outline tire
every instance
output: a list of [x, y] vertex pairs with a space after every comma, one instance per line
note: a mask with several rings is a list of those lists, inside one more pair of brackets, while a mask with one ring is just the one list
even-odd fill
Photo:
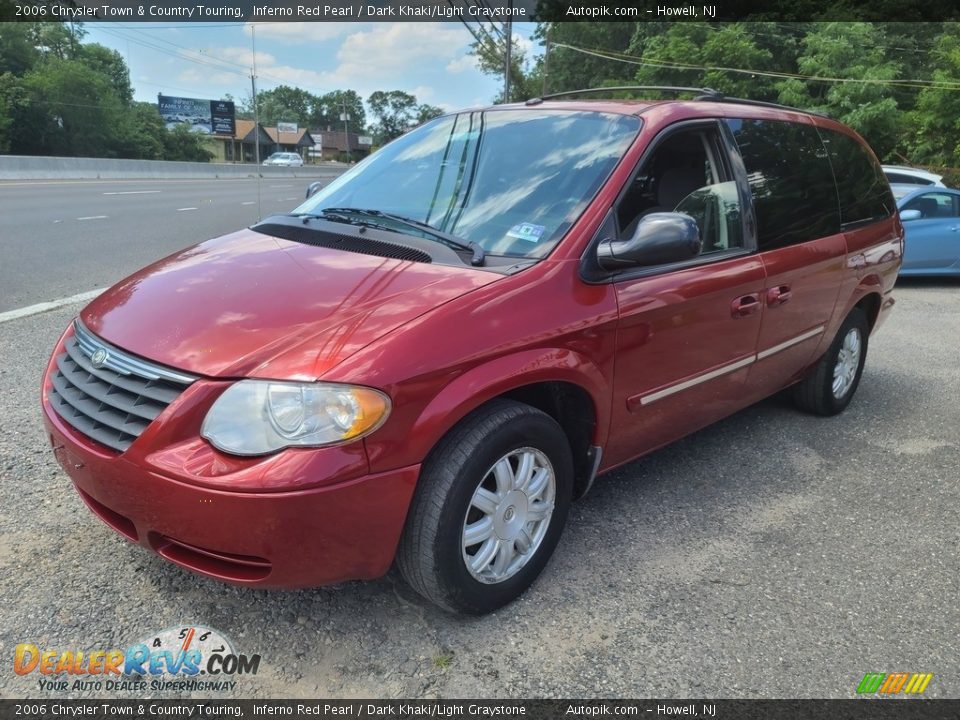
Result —
[[477, 615], [488, 613], [516, 599], [532, 584], [547, 563], [562, 533], [572, 496], [573, 468], [571, 450], [563, 430], [550, 416], [528, 405], [499, 399], [470, 414], [445, 437], [425, 460], [397, 553], [397, 565], [406, 582], [423, 597], [451, 612]]
[[[833, 416], [843, 411], [851, 401], [860, 382], [868, 348], [869, 327], [865, 313], [860, 308], [854, 308], [844, 321], [830, 347], [808, 376], [793, 388], [793, 400], [802, 411], [821, 416]], [[857, 347], [855, 363], [850, 359], [853, 343]]]

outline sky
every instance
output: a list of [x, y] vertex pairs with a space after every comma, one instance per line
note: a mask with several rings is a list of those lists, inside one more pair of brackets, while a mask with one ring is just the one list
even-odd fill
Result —
[[[96, 42], [119, 51], [127, 60], [136, 100], [156, 102], [157, 94], [218, 99], [229, 93], [239, 102], [250, 95], [250, 68], [253, 57], [251, 42], [256, 41], [257, 91], [268, 90], [284, 83], [319, 95], [337, 89], [354, 89], [365, 99], [375, 90], [402, 90], [415, 95], [418, 101], [449, 110], [489, 103], [502, 88], [502, 78], [481, 74], [468, 50], [473, 37], [461, 23], [256, 23], [85, 23], [86, 42]], [[536, 53], [540, 48], [530, 37], [536, 27], [531, 23], [514, 23], [514, 32], [521, 46]]]

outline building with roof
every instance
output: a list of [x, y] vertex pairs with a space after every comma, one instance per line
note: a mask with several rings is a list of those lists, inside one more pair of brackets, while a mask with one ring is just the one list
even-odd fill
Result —
[[259, 138], [259, 157], [261, 162], [275, 152], [296, 152], [307, 160], [310, 156], [307, 151], [315, 146], [316, 142], [310, 132], [305, 127], [295, 132], [281, 132], [275, 127], [269, 127], [255, 124], [252, 120], [239, 119], [235, 121], [236, 129], [234, 135], [211, 135], [207, 137], [207, 147], [214, 155], [212, 162], [256, 163], [256, 146]]
[[355, 133], [330, 130], [310, 130], [315, 145], [309, 150], [309, 156], [316, 161], [324, 160], [353, 161], [361, 159], [369, 155], [372, 148], [372, 138]]

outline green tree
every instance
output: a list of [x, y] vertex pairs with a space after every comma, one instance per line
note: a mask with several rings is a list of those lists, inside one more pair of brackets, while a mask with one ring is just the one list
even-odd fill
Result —
[[346, 123], [348, 132], [363, 133], [367, 121], [363, 100], [357, 92], [349, 90], [336, 90], [325, 94], [319, 97], [310, 119], [312, 129], [342, 131], [344, 127], [342, 116], [345, 110], [347, 117]]
[[441, 108], [427, 104], [420, 104], [415, 108], [416, 116], [415, 120], [416, 124], [421, 124], [439, 116], [443, 115], [445, 111]]
[[43, 22], [30, 24], [32, 43], [44, 55], [62, 59], [70, 59], [75, 57], [81, 45], [80, 44], [86, 32], [81, 23], [73, 23], [69, 24], [52, 22]]
[[274, 126], [279, 122], [292, 122], [302, 126], [307, 125], [318, 98], [305, 90], [282, 85], [274, 89], [258, 93], [258, 106], [259, 120], [263, 125]]
[[163, 157], [167, 160], [203, 162], [208, 162], [213, 157], [213, 153], [208, 150], [203, 135], [191, 131], [186, 124], [177, 124], [172, 130], [167, 131], [163, 139], [164, 151]]
[[[502, 78], [506, 64], [506, 32], [497, 25], [493, 25], [491, 30], [480, 29], [475, 36], [477, 38], [471, 46], [471, 52], [476, 57], [479, 68], [483, 73]], [[497, 103], [513, 102], [519, 99], [526, 99], [538, 93], [534, 67], [530, 63], [526, 53], [521, 47], [519, 38], [514, 36], [510, 44], [511, 50], [510, 75], [511, 80], [510, 97], [506, 98], [504, 94], [505, 88], [502, 88], [493, 101]]]
[[166, 146], [165, 139], [167, 133], [164, 122], [155, 104], [147, 102], [134, 102], [127, 113], [126, 124], [122, 138], [123, 145], [120, 149], [121, 156], [125, 157], [156, 160], [165, 159]]
[[646, 25], [638, 26], [631, 44], [631, 54], [644, 64], [637, 66], [634, 79], [641, 85], [668, 85], [712, 88], [732, 97], [743, 97], [761, 100], [772, 100], [777, 97], [771, 81], [762, 76], [741, 72], [745, 70], [767, 71], [773, 68], [773, 54], [758, 42], [758, 35], [774, 26], [769, 23], [736, 23], [714, 24], [699, 22], [669, 23], [660, 33]]
[[16, 76], [22, 75], [33, 67], [41, 56], [34, 43], [34, 30], [29, 23], [0, 22], [0, 73], [9, 72]]
[[109, 77], [93, 70], [82, 62], [54, 56], [46, 59], [22, 78], [29, 110], [27, 117], [21, 116], [22, 125], [16, 134], [13, 151], [25, 154], [46, 154], [97, 157], [117, 157], [116, 131], [124, 127], [124, 104], [117, 95]]
[[635, 66], [614, 60], [605, 59], [572, 50], [568, 46], [594, 51], [625, 53], [629, 51], [638, 23], [623, 22], [599, 23], [540, 23], [534, 35], [550, 52], [540, 57], [531, 81], [533, 94], [537, 95], [597, 87], [631, 84]]
[[919, 92], [915, 109], [909, 113], [905, 125], [908, 130], [903, 135], [902, 153], [917, 163], [939, 166], [960, 166], [960, 90], [956, 89], [960, 75], [960, 25], [948, 23], [938, 38], [929, 57], [932, 73], [931, 79], [939, 85], [926, 87]]
[[391, 91], [376, 91], [371, 94], [367, 101], [374, 119], [373, 130], [375, 144], [380, 146], [401, 135], [412, 125], [416, 123], [417, 103], [416, 97], [403, 91], [395, 90]]
[[889, 82], [899, 77], [900, 64], [887, 58], [885, 37], [880, 29], [869, 23], [834, 22], [819, 25], [802, 39], [802, 51], [797, 61], [799, 73], [809, 77], [834, 79], [830, 81], [820, 80], [792, 79], [778, 83], [779, 100], [786, 104], [827, 113], [852, 127], [862, 134], [881, 158], [890, 155], [898, 143], [904, 119], [896, 100], [892, 97]]
[[110, 81], [118, 98], [125, 104], [131, 103], [133, 98], [133, 90], [130, 82], [129, 71], [123, 58], [118, 52], [94, 43], [80, 46], [75, 58], [96, 72], [106, 76]]
[[26, 93], [18, 78], [9, 72], [0, 73], [0, 153], [10, 153], [14, 135], [13, 131], [17, 117], [23, 110], [26, 99]]

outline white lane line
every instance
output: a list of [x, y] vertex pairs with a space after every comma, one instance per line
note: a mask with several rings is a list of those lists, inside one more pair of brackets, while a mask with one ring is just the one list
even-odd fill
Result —
[[293, 197], [285, 198], [284, 197], [283, 201], [288, 201], [300, 199], [296, 196]]
[[294, 186], [291, 184], [283, 184], [281, 185], [271, 185], [268, 187], [275, 188], [289, 188]]
[[146, 194], [150, 194], [161, 193], [161, 190], [141, 190], [137, 191], [121, 191], [107, 192], [101, 193], [104, 195], [123, 195]]
[[255, 204], [255, 201], [245, 201], [247, 202], [242, 202], [241, 205], [251, 205]]
[[77, 303], [89, 301], [93, 299], [102, 293], [105, 289], [98, 289], [55, 300], [36, 304], [5, 312], [0, 314], [0, 323], [4, 323], [10, 321], [46, 312]]
[[186, 208], [181, 208], [177, 209], [177, 212], [191, 211], [199, 209], [196, 207], [184, 207]]
[[95, 216], [87, 216], [75, 218], [79, 221], [85, 221], [99, 219], [105, 219], [109, 216], [103, 215], [99, 215]]

